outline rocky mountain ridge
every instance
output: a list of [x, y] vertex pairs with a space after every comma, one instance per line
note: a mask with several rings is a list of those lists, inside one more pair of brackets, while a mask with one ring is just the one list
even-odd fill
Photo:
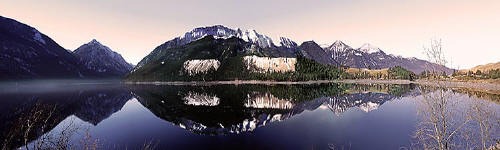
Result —
[[154, 49], [154, 50], [140, 61], [134, 69], [137, 69], [150, 62], [156, 55], [160, 54], [162, 50], [179, 47], [187, 44], [201, 39], [207, 36], [212, 36], [217, 39], [227, 39], [233, 37], [239, 38], [247, 42], [252, 44], [256, 47], [273, 50], [274, 56], [292, 56], [294, 52], [290, 49], [295, 49], [297, 46], [297, 44], [288, 38], [280, 37], [280, 41], [279, 44], [275, 44], [271, 38], [265, 35], [259, 33], [254, 30], [249, 30], [233, 29], [220, 25], [213, 26], [203, 27], [196, 28], [180, 36], [168, 41]]
[[500, 69], [500, 62], [495, 62], [497, 63], [490, 63], [482, 65], [479, 65], [469, 69], [464, 69], [459, 71], [462, 72], [469, 72], [467, 71], [477, 72], [478, 70], [482, 70], [480, 71], [485, 72], [493, 70]]
[[[163, 59], [162, 64], [174, 60], [180, 60], [179, 56], [184, 54], [188, 44], [210, 37], [215, 38], [210, 46], [190, 52], [193, 57], [187, 55], [182, 63], [189, 60], [214, 59], [218, 61], [229, 58], [240, 59], [244, 56], [254, 56], [268, 59], [285, 60], [301, 56], [327, 66], [378, 69], [400, 66], [416, 73], [420, 73], [429, 67], [438, 68], [448, 73], [452, 72], [452, 69], [415, 58], [405, 58], [388, 54], [377, 47], [366, 43], [360, 48], [355, 49], [340, 41], [336, 41], [331, 45], [323, 48], [313, 41], [307, 41], [299, 45], [289, 38], [280, 37], [277, 44], [267, 36], [252, 30], [233, 29], [220, 25], [196, 28], [157, 47], [147, 56], [142, 59], [135, 67], [125, 61], [122, 56], [95, 40], [83, 45], [72, 52], [63, 48], [51, 39], [37, 30], [14, 20], [2, 17], [0, 25], [2, 34], [0, 44], [3, 52], [0, 56], [0, 70], [2, 79], [9, 79], [14, 78], [19, 79], [60, 78], [89, 78], [120, 77], [132, 71], [133, 72], [147, 64], [160, 63], [155, 61]], [[289, 63], [277, 62], [268, 62], [259, 68], [275, 68], [270, 66]], [[237, 66], [244, 61], [230, 60]], [[232, 65], [223, 65], [223, 61], [218, 63], [224, 68]], [[195, 68], [203, 68], [203, 63]], [[214, 47], [227, 48], [215, 50]], [[288, 66], [286, 70], [291, 70], [290, 66]], [[213, 70], [218, 68], [208, 67]]]
[[[236, 38], [241, 39], [249, 44], [244, 44], [242, 51], [246, 55], [258, 52], [266, 55], [260, 55], [259, 57], [263, 56], [273, 58], [296, 58], [300, 56], [313, 60], [323, 65], [339, 67], [361, 68], [372, 69], [382, 69], [400, 66], [418, 74], [430, 68], [438, 68], [439, 71], [443, 71], [450, 74], [453, 70], [446, 67], [431, 63], [427, 61], [415, 58], [405, 58], [385, 53], [382, 49], [367, 43], [356, 49], [339, 40], [328, 46], [323, 48], [313, 41], [309, 41], [303, 42], [300, 46], [290, 39], [281, 37], [279, 44], [274, 43], [272, 39], [265, 35], [258, 33], [254, 30], [243, 31], [239, 29], [234, 30], [220, 25], [196, 28], [188, 32], [181, 36], [168, 41], [156, 48], [135, 67], [134, 71], [164, 55], [168, 49], [172, 49], [185, 47], [185, 45], [198, 40], [207, 36], [212, 36], [216, 39], [223, 39]], [[195, 58], [187, 59], [194, 60]], [[182, 51], [176, 53], [183, 53]], [[279, 64], [277, 62], [272, 64]]]
[[15, 20], [3, 17], [0, 16], [0, 79], [4, 80], [35, 79], [58, 78], [83, 78], [87, 76], [91, 76], [92, 72], [84, 67], [76, 57], [59, 45], [49, 37], [34, 28]]
[[451, 74], [454, 70], [444, 66], [436, 64], [423, 60], [413, 57], [409, 58], [405, 58], [400, 56], [396, 56], [391, 54], [387, 54], [381, 49], [377, 47], [370, 44], [365, 44], [359, 48], [355, 49], [349, 46], [341, 41], [337, 41], [328, 47], [323, 49], [329, 54], [329, 56], [337, 62], [339, 66], [355, 68], [379, 69], [395, 67], [396, 66], [400, 66], [413, 72], [418, 74], [424, 71], [428, 71], [434, 69], [448, 73], [446, 74]]
[[120, 54], [112, 51], [107, 47], [94, 40], [88, 43], [83, 45], [73, 52], [62, 47], [46, 35], [40, 32], [36, 29], [27, 25], [12, 19], [0, 16], [0, 80], [25, 80], [36, 79], [87, 79], [116, 78], [121, 77], [132, 70], [132, 66], [123, 59]]

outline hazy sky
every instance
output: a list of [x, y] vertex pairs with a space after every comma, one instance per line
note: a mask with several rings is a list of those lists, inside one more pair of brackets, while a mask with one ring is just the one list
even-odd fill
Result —
[[500, 0], [338, 0], [202, 0], [198, 1], [190, 0], [46, 0], [0, 0], [0, 15], [18, 20], [36, 28], [49, 36], [65, 48], [73, 50], [94, 38], [123, 55], [126, 60], [135, 64], [150, 52], [157, 46], [196, 27], [220, 24], [233, 28], [253, 29], [274, 39], [280, 36], [288, 37], [300, 44], [304, 41], [313, 40], [320, 44], [330, 44], [339, 39], [356, 49], [366, 42], [379, 47], [387, 53], [424, 59], [423, 46], [428, 44], [432, 38], [442, 38], [446, 55], [452, 62], [453, 67], [463, 69], [477, 65], [500, 61]]

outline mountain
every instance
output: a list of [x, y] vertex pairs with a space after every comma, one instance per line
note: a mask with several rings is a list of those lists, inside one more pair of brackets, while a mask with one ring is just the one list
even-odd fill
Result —
[[379, 48], [374, 46], [368, 43], [363, 44], [360, 48], [357, 49], [363, 52], [371, 54], [371, 53], [384, 52]]
[[251, 72], [247, 68], [247, 64], [243, 62], [244, 57], [250, 55], [258, 57], [264, 57], [272, 55], [261, 48], [236, 37], [231, 37], [227, 39], [219, 38], [212, 36], [206, 36], [203, 38], [179, 47], [156, 49], [157, 54], [148, 56], [148, 62], [141, 67], [135, 69], [127, 75], [127, 79], [140, 81], [149, 80], [153, 81], [164, 80], [172, 81], [193, 80], [230, 80], [240, 78], [249, 74]]
[[431, 70], [433, 68], [439, 71], [444, 71], [449, 74], [453, 73], [453, 69], [448, 68], [444, 66], [436, 64], [423, 60], [412, 57], [413, 58], [404, 58], [400, 56], [395, 56], [391, 54], [387, 54], [379, 48], [370, 44], [365, 44], [359, 48], [355, 49], [349, 46], [341, 41], [336, 41], [330, 46], [323, 49], [328, 53], [330, 57], [340, 64], [341, 66], [345, 66], [355, 68], [360, 68], [379, 69], [388, 68], [396, 66], [400, 66], [413, 72], [417, 73], [417, 74], [427, 70]]
[[497, 63], [490, 63], [483, 65], [479, 65], [474, 67], [470, 69], [459, 70], [462, 72], [465, 72], [470, 71], [477, 72], [477, 70], [481, 70], [482, 72], [486, 72], [492, 70], [500, 69], [500, 62], [495, 62]]
[[88, 43], [81, 46], [74, 51], [73, 52], [88, 69], [93, 71], [97, 76], [106, 77], [122, 77], [133, 69], [133, 66], [125, 61], [121, 55], [113, 51], [109, 47], [103, 45], [99, 42], [94, 39]]
[[275, 46], [271, 38], [268, 38], [270, 37], [258, 33], [254, 30], [250, 30], [242, 31], [241, 29], [237, 29], [237, 32], [236, 37], [240, 38], [248, 42], [253, 43], [263, 48], [267, 48]]
[[309, 59], [315, 60], [317, 62], [324, 65], [335, 65], [337, 64], [333, 58], [321, 48], [318, 44], [313, 41], [307, 41], [305, 42], [304, 42], [299, 46], [300, 52], [303, 56]]
[[278, 46], [290, 49], [294, 49], [298, 47], [297, 43], [296, 43], [290, 39], [289, 38], [281, 37], [280, 38], [280, 43], [276, 46]]
[[109, 117], [114, 113], [122, 109], [126, 102], [130, 100], [132, 96], [129, 91], [122, 87], [115, 89], [102, 91], [98, 92], [94, 91], [82, 91], [77, 95], [81, 98], [76, 101], [72, 108], [73, 112], [72, 113], [79, 118], [94, 125], [98, 124], [102, 121]]
[[157, 47], [138, 64], [125, 78], [129, 81], [210, 81], [233, 80], [258, 80], [299, 81], [325, 79], [337, 79], [340, 75], [340, 70], [334, 67], [337, 63], [315, 42], [305, 42], [299, 46], [294, 42], [288, 38], [280, 37], [280, 44], [275, 44], [266, 36], [256, 33], [255, 30], [243, 32], [240, 29], [234, 30], [221, 26], [212, 26], [208, 27], [197, 28], [181, 36], [168, 41]]
[[82, 65], [81, 66], [79, 59], [62, 47], [50, 38], [32, 27], [14, 20], [0, 16], [0, 80], [17, 79], [29, 79], [52, 78], [81, 78], [92, 73]]
[[49, 37], [32, 27], [14, 20], [0, 16], [0, 80], [38, 79], [55, 79], [68, 78], [72, 79], [91, 78], [100, 78], [121, 77], [132, 70], [133, 66], [126, 62], [121, 55], [111, 50], [107, 47], [94, 40], [81, 46], [73, 52], [64, 48], [59, 45]]
[[[303, 44], [296, 49], [302, 49], [298, 55], [303, 55], [306, 57], [276, 57], [276, 49], [262, 48], [252, 43], [247, 42], [242, 39], [236, 37], [232, 37], [225, 39], [212, 36], [205, 36], [205, 37], [182, 46], [171, 48], [157, 49], [156, 54], [148, 56], [149, 63], [144, 64], [142, 67], [137, 67], [126, 76], [126, 80], [131, 81], [216, 81], [239, 80], [256, 80], [299, 81], [325, 79], [337, 79], [340, 74], [340, 70], [331, 65], [327, 65], [331, 60], [319, 46], [313, 42]], [[296, 50], [290, 49], [289, 53]]]
[[168, 41], [161, 45], [157, 47], [149, 54], [138, 63], [135, 69], [137, 69], [148, 63], [160, 54], [164, 52], [161, 51], [168, 49], [183, 46], [194, 41], [201, 39], [207, 36], [212, 36], [218, 39], [227, 39], [232, 37], [236, 37], [241, 39], [246, 42], [250, 43], [254, 45], [254, 47], [259, 47], [270, 51], [272, 56], [285, 56], [289, 57], [294, 55], [297, 44], [291, 40], [287, 38], [281, 37], [279, 44], [275, 44], [272, 39], [265, 35], [260, 34], [253, 30], [246, 30], [244, 31], [240, 29], [231, 29], [221, 25], [214, 25], [216, 26], [202, 27], [196, 28], [191, 31], [187, 32], [183, 35]]
[[357, 50], [338, 40], [328, 47], [323, 48], [313, 41], [306, 41], [299, 46], [293, 41], [287, 38], [281, 37], [279, 44], [275, 44], [269, 37], [258, 33], [254, 30], [243, 31], [239, 29], [235, 30], [219, 25], [213, 26], [196, 28], [157, 47], [148, 55], [140, 61], [137, 66], [125, 77], [130, 81], [183, 81], [246, 80], [306, 80], [329, 79], [337, 79], [341, 71], [334, 67], [346, 66], [354, 68], [383, 69], [399, 66], [417, 73], [424, 71], [429, 66], [441, 69], [451, 74], [451, 69], [414, 58], [405, 58], [387, 54], [379, 48], [369, 44], [365, 44]]
[[[232, 37], [237, 37], [247, 42], [253, 43], [263, 48], [276, 47], [276, 45], [271, 38], [265, 35], [259, 33], [254, 30], [249, 30], [233, 29], [220, 25], [216, 25], [214, 26], [202, 27], [196, 28], [186, 33], [182, 36], [175, 38], [170, 41], [174, 41], [178, 44], [175, 46], [180, 46], [200, 39], [208, 35], [212, 35], [216, 38], [221, 38], [226, 39]], [[284, 43], [284, 46], [293, 46], [294, 42], [289, 39], [285, 38], [280, 38], [280, 42]]]

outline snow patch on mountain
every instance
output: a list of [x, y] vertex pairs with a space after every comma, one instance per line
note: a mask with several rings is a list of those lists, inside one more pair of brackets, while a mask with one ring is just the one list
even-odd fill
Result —
[[360, 48], [357, 49], [366, 53], [372, 54], [371, 53], [381, 52], [382, 50], [379, 48], [372, 45], [368, 43], [363, 44]]
[[298, 46], [297, 43], [296, 43], [290, 39], [285, 37], [280, 37], [279, 40], [280, 38], [280, 43], [276, 44], [276, 46], [281, 47], [292, 48], [296, 48]]
[[364, 103], [359, 106], [360, 109], [366, 112], [368, 112], [378, 109], [378, 108], [380, 104], [375, 103], [371, 102], [366, 102], [368, 103]]
[[240, 28], [239, 30], [238, 28], [236, 37], [238, 37], [246, 41], [247, 42], [254, 43], [264, 48], [272, 47], [274, 44], [271, 38], [267, 36], [257, 33], [256, 30], [250, 29], [251, 30], [242, 31]]
[[46, 44], [45, 40], [43, 38], [40, 33], [41, 32], [39, 32], [35, 29], [33, 29], [34, 34], [33, 38], [34, 40], [39, 42], [43, 44]]
[[326, 48], [325, 49], [326, 51], [330, 51], [336, 53], [342, 53], [347, 51], [351, 49], [352, 49], [352, 48], [343, 42], [339, 40], [336, 40], [334, 43]]
[[180, 40], [185, 42], [183, 44], [191, 43], [190, 42], [198, 40], [208, 35], [214, 36], [216, 38], [222, 38], [226, 39], [236, 35], [236, 31], [229, 28], [225, 27], [221, 25], [217, 25], [209, 27], [204, 27], [196, 28], [191, 31], [184, 34], [183, 36], [177, 38], [182, 39]]
[[[206, 36], [213, 36], [216, 38], [220, 38], [225, 39], [233, 37], [237, 37], [242, 39], [247, 42], [253, 43], [263, 48], [268, 48], [276, 45], [271, 38], [265, 35], [259, 33], [255, 30], [251, 29], [245, 30], [238, 28], [237, 30], [231, 29], [221, 25], [214, 25], [216, 26], [202, 27], [196, 28], [175, 39], [179, 39], [181, 44], [186, 44], [200, 39]], [[289, 47], [297, 44], [289, 39], [286, 39], [283, 45]]]

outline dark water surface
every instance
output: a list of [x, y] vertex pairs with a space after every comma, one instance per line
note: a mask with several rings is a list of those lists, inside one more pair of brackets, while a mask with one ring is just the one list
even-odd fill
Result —
[[[138, 149], [149, 143], [159, 149], [396, 149], [412, 147], [417, 143], [414, 137], [419, 118], [417, 114], [418, 104], [423, 98], [419, 85], [365, 85], [343, 84], [289, 85], [227, 85], [193, 86], [141, 85], [126, 85], [115, 83], [104, 83], [96, 84], [88, 83], [49, 84], [7, 84], [0, 87], [0, 127], [2, 147], [15, 148], [24, 146], [23, 136], [16, 131], [26, 120], [33, 110], [42, 110], [48, 108], [41, 117], [49, 118], [45, 123], [34, 128], [35, 132], [29, 134], [29, 141], [32, 145], [42, 137], [57, 136], [69, 126], [77, 126], [79, 130], [71, 135], [70, 144], [74, 146], [80, 146], [88, 133], [97, 143], [99, 149]], [[469, 92], [445, 89], [452, 99], [461, 105], [456, 107], [465, 111], [472, 102], [479, 101], [485, 104], [487, 111], [493, 112], [492, 121], [499, 120], [500, 107], [497, 95], [485, 95]], [[491, 139], [500, 137], [497, 125], [490, 131]], [[465, 117], [459, 117], [455, 120], [464, 120]]]

